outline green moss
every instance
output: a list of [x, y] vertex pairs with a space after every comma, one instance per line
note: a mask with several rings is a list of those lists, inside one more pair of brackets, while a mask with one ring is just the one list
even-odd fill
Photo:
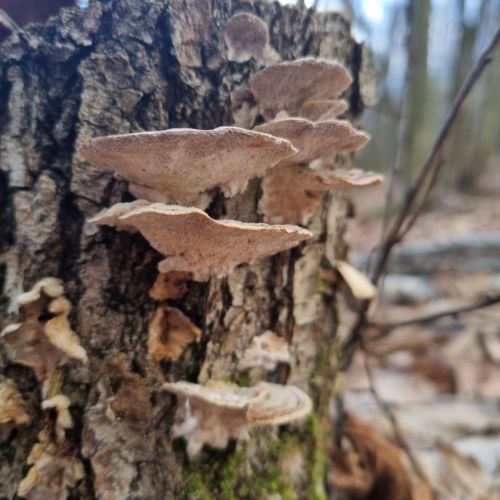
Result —
[[248, 370], [244, 370], [239, 372], [235, 374], [232, 381], [241, 387], [250, 387], [251, 383], [251, 380], [250, 375]]

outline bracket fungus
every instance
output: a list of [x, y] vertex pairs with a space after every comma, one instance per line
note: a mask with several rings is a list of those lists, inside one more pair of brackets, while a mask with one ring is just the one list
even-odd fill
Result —
[[212, 274], [219, 276], [226, 274], [239, 264], [253, 262], [259, 258], [272, 255], [290, 248], [313, 236], [311, 232], [297, 226], [287, 225], [270, 225], [258, 223], [245, 223], [228, 220], [215, 220], [199, 209], [156, 203], [136, 208], [134, 202], [130, 204], [119, 204], [101, 213], [89, 221], [103, 225], [111, 225], [128, 231], [132, 227], [139, 231], [157, 251], [167, 257], [159, 263], [159, 271], [165, 273], [171, 271], [191, 272], [195, 281], [206, 281]]
[[244, 439], [248, 437], [248, 432], [253, 426], [285, 424], [305, 417], [312, 410], [312, 402], [308, 395], [296, 387], [261, 382], [251, 388], [243, 388], [220, 382], [205, 386], [181, 381], [162, 385], [166, 390], [175, 394], [178, 400], [176, 418], [172, 431], [174, 437], [184, 437], [187, 442], [187, 452], [190, 458], [194, 458], [205, 444], [214, 448], [223, 449], [227, 446], [229, 439]]
[[307, 119], [311, 121], [324, 121], [334, 119], [346, 112], [348, 108], [348, 104], [346, 100], [340, 99], [335, 99], [331, 100], [308, 100], [302, 105], [299, 111], [299, 117]]
[[228, 50], [228, 60], [238, 62], [245, 62], [253, 58], [260, 60], [267, 64], [279, 61], [279, 55], [273, 50], [269, 44], [269, 37], [268, 28], [265, 22], [258, 17], [252, 14], [244, 12], [236, 14], [230, 18], [225, 30], [224, 36]]
[[276, 369], [279, 363], [289, 363], [291, 360], [289, 345], [284, 338], [277, 335], [271, 331], [267, 331], [260, 335], [253, 337], [251, 344], [244, 352], [239, 362], [239, 367], [243, 369], [257, 367], [261, 367], [269, 371]]
[[308, 100], [331, 99], [336, 97], [352, 83], [352, 78], [343, 65], [337, 62], [311, 58], [303, 58], [288, 62], [282, 62], [272, 65], [257, 73], [250, 80], [250, 86], [265, 118], [274, 118], [277, 112], [284, 110], [291, 116], [297, 116], [302, 105]]
[[68, 316], [71, 305], [67, 299], [63, 296], [64, 290], [60, 281], [54, 278], [45, 278], [36, 283], [30, 291], [20, 295], [16, 300], [24, 317], [23, 323], [11, 324], [6, 326], [0, 335], [1, 339], [4, 343], [9, 357], [12, 361], [30, 367], [34, 372], [39, 381], [44, 381], [51, 372], [60, 364], [71, 358], [86, 363], [87, 355], [69, 324]]
[[371, 186], [382, 182], [383, 176], [375, 173], [358, 169], [329, 171], [323, 170], [315, 170], [308, 168], [294, 165], [290, 165], [274, 169], [265, 176], [262, 182], [262, 196], [259, 203], [259, 212], [264, 215], [264, 221], [269, 223], [292, 224], [306, 224], [323, 197], [325, 193], [333, 189], [340, 189]]
[[191, 273], [183, 272], [171, 271], [166, 273], [159, 273], [153, 285], [149, 291], [150, 298], [156, 301], [160, 301], [172, 299], [180, 299], [187, 293], [188, 289], [187, 281], [192, 279]]
[[337, 153], [346, 153], [355, 151], [362, 147], [370, 139], [367, 134], [354, 128], [348, 121], [340, 120], [330, 120], [322, 122], [314, 122], [301, 118], [287, 118], [276, 120], [257, 126], [255, 130], [287, 139], [298, 149], [298, 154], [281, 162], [275, 169], [288, 164], [307, 164], [317, 159], [329, 157]]
[[361, 300], [373, 300], [377, 295], [377, 289], [367, 276], [346, 261], [338, 260], [335, 263], [335, 267], [345, 283], [346, 283], [354, 297]]
[[4, 378], [0, 382], [0, 443], [4, 441], [9, 435], [11, 431], [15, 428], [27, 425], [31, 420], [26, 402], [23, 399], [14, 381]]
[[27, 459], [27, 464], [32, 466], [19, 485], [17, 493], [20, 497], [24, 497], [32, 500], [45, 499], [61, 500], [68, 498], [69, 493], [68, 489], [75, 487], [78, 481], [85, 477], [84, 468], [75, 451], [68, 442], [55, 443], [49, 440], [47, 433], [42, 431], [39, 436], [39, 442], [34, 445]]
[[55, 409], [57, 414], [55, 428], [55, 433], [58, 440], [61, 441], [65, 438], [65, 430], [73, 428], [73, 421], [70, 413], [68, 409], [71, 403], [68, 397], [62, 394], [58, 394], [50, 398], [43, 400], [41, 406], [42, 410]]
[[237, 127], [220, 127], [212, 130], [199, 130], [182, 128], [159, 131], [106, 136], [92, 139], [80, 147], [79, 152], [82, 157], [97, 166], [115, 170], [115, 174], [128, 180], [130, 192], [140, 198], [156, 201], [206, 207], [210, 199], [206, 192], [219, 188], [229, 197], [244, 191], [249, 180], [254, 177], [263, 176], [267, 170], [297, 152], [288, 141], [270, 135]]
[[201, 330], [188, 319], [182, 312], [175, 308], [171, 307], [158, 307], [149, 328], [148, 339], [148, 354], [157, 362], [164, 360], [177, 361], [184, 352], [187, 346], [192, 342], [199, 341], [201, 334]]

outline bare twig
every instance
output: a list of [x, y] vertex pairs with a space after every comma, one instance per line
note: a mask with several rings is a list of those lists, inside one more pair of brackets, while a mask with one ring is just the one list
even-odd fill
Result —
[[498, 303], [500, 303], [500, 295], [496, 295], [492, 296], [487, 296], [473, 303], [445, 310], [430, 314], [412, 318], [400, 322], [380, 323], [371, 323], [370, 325], [380, 330], [380, 334], [376, 338], [382, 337], [393, 329], [414, 324], [420, 324], [432, 322], [448, 316], [457, 316], [464, 313], [488, 307]]
[[377, 404], [390, 422], [396, 442], [407, 456], [409, 461], [417, 476], [424, 482], [428, 483], [428, 479], [425, 474], [419, 462], [413, 453], [408, 443], [390, 406], [386, 401], [381, 398], [376, 389], [374, 379], [373, 372], [369, 363], [367, 351], [364, 349], [364, 366], [367, 376], [370, 390]]
[[5, 10], [1, 9], [0, 10], [0, 25], [3, 26], [13, 32], [14, 32], [20, 29], [20, 28], [14, 20], [9, 16]]
[[[373, 283], [377, 284], [385, 269], [388, 259], [393, 248], [410, 229], [418, 216], [426, 199], [438, 176], [439, 171], [443, 164], [443, 148], [461, 107], [486, 67], [491, 61], [495, 50], [500, 40], [500, 27], [498, 27], [492, 39], [474, 66], [462, 85], [440, 130], [433, 146], [423, 165], [417, 178], [406, 192], [397, 215], [377, 253], [377, 258], [371, 276]], [[343, 368], [350, 364], [355, 347], [358, 342], [363, 330], [367, 323], [367, 314], [370, 302], [362, 301], [359, 307], [356, 321], [343, 345], [345, 355], [344, 359]]]

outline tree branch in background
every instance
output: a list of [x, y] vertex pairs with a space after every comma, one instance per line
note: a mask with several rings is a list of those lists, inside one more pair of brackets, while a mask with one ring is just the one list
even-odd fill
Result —
[[449, 316], [457, 316], [464, 313], [488, 307], [498, 303], [500, 303], [500, 295], [494, 295], [492, 296], [487, 296], [473, 303], [448, 309], [434, 313], [412, 318], [399, 322], [377, 323], [370, 323], [370, 325], [379, 330], [379, 334], [375, 338], [379, 338], [384, 336], [392, 330], [399, 327], [402, 327], [414, 324], [425, 324]]
[[369, 363], [367, 350], [364, 349], [364, 366], [368, 381], [370, 390], [377, 404], [391, 424], [395, 440], [397, 444], [404, 452], [407, 456], [410, 463], [415, 473], [420, 479], [426, 483], [429, 483], [428, 479], [420, 463], [413, 453], [408, 443], [390, 406], [386, 401], [381, 398], [376, 389], [373, 372]]
[[[430, 152], [421, 168], [417, 178], [404, 195], [399, 211], [376, 255], [376, 260], [371, 276], [372, 281], [376, 286], [385, 270], [388, 259], [394, 246], [399, 243], [411, 228], [418, 217], [427, 198], [438, 177], [439, 172], [443, 164], [443, 152], [444, 146], [462, 105], [491, 60], [500, 40], [500, 27], [497, 27], [496, 32], [465, 80], [461, 87], [441, 128]], [[367, 314], [370, 301], [362, 301], [359, 307], [356, 321], [343, 345], [344, 355], [342, 366], [344, 370], [350, 363], [355, 348], [358, 343], [363, 330], [367, 323]]]
[[3, 26], [12, 32], [18, 31], [19, 27], [15, 21], [9, 16], [5, 10], [1, 9], [0, 10], [0, 26]]

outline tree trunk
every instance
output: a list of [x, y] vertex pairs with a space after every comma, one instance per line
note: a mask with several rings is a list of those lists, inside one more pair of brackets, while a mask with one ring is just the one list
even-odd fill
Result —
[[[355, 80], [350, 92], [351, 110], [361, 111], [358, 74], [362, 65], [360, 48], [350, 37], [348, 23], [338, 15], [282, 7], [276, 3], [236, 0], [105, 0], [92, 2], [87, 9], [67, 9], [44, 25], [34, 25], [5, 41], [0, 47], [0, 283], [4, 293], [0, 302], [1, 327], [16, 320], [15, 296], [46, 276], [60, 277], [73, 307], [70, 321], [89, 357], [89, 365], [74, 363], [65, 366], [62, 392], [69, 397], [74, 425], [66, 437], [84, 467], [84, 478], [73, 487], [70, 498], [127, 499], [206, 498], [265, 498], [277, 492], [284, 498], [325, 498], [327, 454], [332, 432], [328, 411], [335, 380], [337, 315], [334, 292], [321, 285], [320, 269], [336, 258], [345, 258], [346, 247], [342, 239], [348, 205], [343, 194], [327, 197], [309, 225], [315, 236], [307, 244], [252, 265], [240, 266], [226, 278], [191, 284], [185, 298], [171, 302], [203, 330], [201, 341], [190, 346], [179, 361], [156, 363], [147, 356], [147, 330], [157, 305], [148, 296], [160, 257], [140, 235], [97, 228], [85, 220], [114, 203], [131, 200], [126, 182], [114, 179], [112, 173], [92, 168], [75, 153], [81, 142], [93, 136], [181, 127], [205, 129], [233, 123], [229, 94], [256, 70], [256, 63], [227, 63], [222, 30], [232, 13], [252, 10], [270, 26], [271, 43], [285, 60], [307, 55], [339, 59], [351, 70]], [[314, 398], [314, 413], [304, 424], [253, 430], [249, 441], [234, 443], [224, 452], [205, 449], [196, 461], [188, 461], [183, 440], [172, 440], [169, 433], [175, 411], [175, 398], [160, 389], [164, 381], [184, 380], [204, 382], [210, 379], [252, 384], [266, 375], [238, 371], [236, 359], [252, 338], [267, 329], [283, 335], [292, 344], [292, 363], [267, 375], [269, 381], [292, 384], [305, 390]], [[0, 341], [0, 373], [15, 381], [30, 409], [32, 424], [13, 431], [0, 447], [0, 498], [13, 498], [28, 470], [27, 457], [48, 418], [40, 408], [40, 387], [31, 370], [10, 361]], [[246, 192], [229, 200], [217, 195], [209, 209], [211, 216], [257, 222], [256, 204], [261, 190], [255, 180]], [[110, 402], [119, 402], [120, 413], [109, 414]]]

